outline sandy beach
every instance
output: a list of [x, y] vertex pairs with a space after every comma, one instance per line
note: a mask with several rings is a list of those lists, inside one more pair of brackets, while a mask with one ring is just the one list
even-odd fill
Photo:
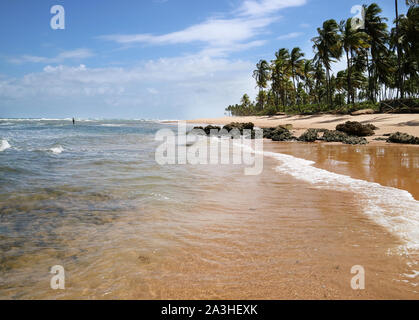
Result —
[[281, 115], [269, 117], [267, 116], [233, 117], [207, 118], [188, 120], [187, 123], [192, 123], [222, 125], [228, 124], [232, 122], [252, 122], [260, 128], [275, 127], [279, 125], [293, 124], [293, 133], [297, 136], [301, 135], [304, 131], [310, 128], [334, 130], [338, 124], [348, 121], [357, 121], [363, 123], [371, 123], [380, 128], [375, 131], [375, 135], [367, 138], [371, 143], [376, 137], [381, 137], [385, 134], [397, 132], [403, 132], [415, 136], [419, 136], [419, 114], [369, 114], [356, 116], [348, 115], [334, 115], [326, 114], [324, 115], [313, 115], [303, 116], [297, 115], [293, 116], [285, 115]]
[[[348, 145], [340, 144], [263, 141], [263, 171], [257, 176], [244, 175], [245, 164], [187, 165], [157, 165], [154, 156], [161, 142], [155, 141], [155, 132], [163, 128], [173, 129], [174, 125], [140, 121], [98, 122], [85, 121], [74, 128], [69, 121], [11, 121], [3, 127], [16, 133], [7, 137], [10, 147], [1, 152], [3, 180], [0, 204], [3, 232], [0, 238], [0, 299], [417, 299], [419, 280], [418, 254], [419, 198], [417, 172], [419, 165], [419, 147], [391, 144]], [[66, 267], [66, 289], [58, 292], [50, 289], [50, 268], [55, 265]], [[353, 290], [351, 268], [359, 265], [366, 269], [365, 290]], [[276, 123], [290, 123], [289, 119], [266, 120]], [[377, 126], [387, 129], [392, 126], [383, 120]], [[409, 115], [395, 123], [417, 120]], [[43, 131], [42, 139], [33, 141], [33, 136], [40, 135]], [[209, 142], [205, 139], [200, 142], [206, 146]], [[30, 156], [30, 164], [24, 160]], [[52, 128], [49, 135], [44, 132]]]

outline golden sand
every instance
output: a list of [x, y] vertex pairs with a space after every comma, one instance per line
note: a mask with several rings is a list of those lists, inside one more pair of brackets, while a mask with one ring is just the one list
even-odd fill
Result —
[[345, 115], [323, 115], [293, 116], [281, 115], [270, 117], [265, 116], [235, 117], [209, 118], [196, 119], [186, 121], [189, 123], [211, 124], [224, 125], [233, 122], [252, 122], [257, 126], [263, 128], [270, 127], [274, 127], [279, 125], [292, 124], [294, 133], [297, 136], [303, 133], [307, 128], [322, 128], [331, 130], [335, 129], [337, 124], [343, 123], [347, 121], [357, 121], [363, 123], [372, 123], [379, 128], [374, 137], [369, 137], [368, 140], [371, 140], [378, 136], [382, 136], [384, 134], [393, 133], [398, 131], [407, 133], [415, 136], [419, 136], [419, 114], [370, 114], [357, 116]]
[[[274, 171], [279, 161], [265, 156], [264, 172], [258, 176], [244, 176], [241, 166], [200, 166], [188, 168], [195, 178], [191, 181], [179, 181], [179, 190], [189, 190], [193, 200], [188, 206], [142, 208], [142, 214], [131, 214], [116, 220], [110, 225], [96, 226], [88, 233], [70, 241], [67, 247], [82, 251], [74, 262], [66, 264], [66, 290], [55, 293], [48, 288], [48, 278], [41, 281], [21, 297], [76, 299], [419, 299], [418, 254], [414, 251], [406, 252], [399, 250], [405, 243], [398, 237], [369, 219], [358, 199], [359, 195], [352, 192], [320, 189], [311, 184]], [[419, 169], [419, 149], [400, 146], [387, 147], [265, 142], [265, 150], [287, 154], [314, 161], [316, 167], [357, 178], [407, 190], [419, 198], [417, 176], [413, 175]], [[356, 264], [366, 268], [365, 290], [353, 290], [351, 286], [351, 269]], [[3, 291], [3, 298], [12, 297], [23, 288], [11, 288]], [[99, 248], [94, 244], [98, 241], [103, 245]], [[90, 245], [84, 243], [87, 235]], [[185, 184], [189, 184], [188, 189], [181, 188]]]

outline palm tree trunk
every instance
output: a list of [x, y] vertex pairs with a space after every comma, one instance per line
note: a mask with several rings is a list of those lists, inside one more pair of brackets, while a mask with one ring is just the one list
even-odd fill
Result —
[[294, 70], [292, 70], [292, 74], [294, 89], [295, 91], [294, 104], [296, 104], [297, 98], [297, 89], [295, 81], [295, 74]]
[[348, 50], [345, 50], [346, 54], [347, 62], [347, 81], [348, 89], [347, 104], [350, 104], [351, 96], [352, 92], [351, 83], [351, 68], [350, 63]]
[[366, 56], [367, 61], [368, 79], [368, 89], [369, 97], [371, 102], [374, 102], [373, 91], [371, 81], [371, 72], [369, 62], [369, 55], [367, 51]]
[[398, 2], [399, 1], [395, 0], [396, 24], [396, 42], [398, 61], [398, 87], [400, 91], [401, 98], [403, 99], [404, 97], [404, 90], [403, 77], [401, 67], [401, 53], [399, 41], [399, 21], [398, 6]]
[[327, 100], [330, 107], [332, 103], [331, 102], [330, 82], [330, 72], [328, 68], [326, 68], [326, 76], [327, 80], [326, 78], [327, 86]]
[[[355, 104], [355, 98], [356, 88], [355, 90], [351, 88], [352, 89], [351, 93], [352, 99], [352, 104]], [[350, 56], [351, 62], [353, 58], [353, 52], [351, 49]], [[351, 71], [352, 73], [352, 70]], [[351, 86], [352, 88], [352, 85]]]

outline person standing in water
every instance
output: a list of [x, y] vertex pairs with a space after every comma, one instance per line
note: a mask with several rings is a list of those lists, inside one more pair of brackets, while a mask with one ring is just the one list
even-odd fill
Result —
[[74, 127], [75, 124], [75, 118], [73, 116], [72, 121]]

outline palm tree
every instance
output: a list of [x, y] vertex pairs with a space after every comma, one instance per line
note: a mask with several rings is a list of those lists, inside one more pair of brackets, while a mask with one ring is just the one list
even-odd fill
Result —
[[337, 23], [333, 18], [324, 22], [322, 28], [317, 28], [318, 36], [312, 39], [314, 43], [313, 48], [316, 52], [315, 59], [322, 63], [326, 70], [327, 94], [329, 106], [332, 104], [331, 95], [330, 78], [331, 63], [340, 58], [342, 50], [340, 43], [340, 37], [338, 33], [339, 28]]
[[[402, 81], [406, 80], [406, 87], [404, 91], [409, 91], [409, 93], [414, 94], [418, 92], [419, 70], [419, 43], [417, 40], [417, 36], [419, 33], [419, 6], [411, 6], [406, 15], [401, 15], [399, 18], [399, 25], [398, 36], [396, 39], [400, 48], [401, 60], [401, 73]], [[391, 35], [394, 36], [394, 29]], [[393, 44], [396, 40], [392, 40]]]
[[314, 76], [313, 74], [315, 81], [315, 95], [317, 99], [317, 103], [320, 105], [322, 101], [322, 97], [324, 93], [324, 82], [326, 78], [324, 70], [322, 67], [321, 62], [317, 60], [314, 65]]
[[312, 89], [313, 83], [314, 74], [314, 70], [313, 61], [309, 59], [305, 59], [307, 60], [304, 60], [302, 73], [304, 82], [305, 84], [305, 90], [308, 95], [309, 95]]
[[272, 89], [275, 95], [276, 104], [279, 104], [280, 97], [282, 101], [282, 106], [285, 107], [287, 98], [287, 87], [285, 84], [287, 78], [288, 80], [289, 72], [289, 63], [290, 55], [288, 49], [282, 48], [275, 53], [275, 60], [272, 61]]
[[347, 103], [350, 104], [351, 102], [354, 103], [354, 94], [351, 81], [352, 71], [352, 61], [354, 52], [358, 52], [362, 48], [368, 48], [367, 38], [366, 34], [358, 29], [354, 29], [352, 26], [352, 18], [350, 18], [345, 21], [341, 21], [339, 27], [341, 34], [341, 41], [342, 47], [345, 52], [347, 61], [347, 73], [346, 71], [348, 93], [347, 98]]
[[386, 46], [389, 38], [387, 30], [387, 25], [385, 22], [387, 19], [380, 16], [382, 9], [375, 3], [373, 3], [368, 6], [364, 5], [365, 15], [365, 31], [369, 38], [371, 62], [367, 61], [368, 67], [369, 84], [370, 100], [375, 103], [378, 89], [377, 85], [378, 83], [379, 72], [389, 73], [389, 67], [385, 60], [388, 55], [388, 50]]
[[[402, 73], [401, 66], [401, 52], [399, 40], [399, 21], [398, 4], [398, 0], [395, 0], [395, 10], [396, 18], [395, 23], [396, 21], [395, 34], [396, 46], [397, 50], [398, 70], [397, 75], [398, 77], [397, 82], [400, 91], [400, 95], [403, 100], [404, 96], [403, 79]], [[406, 5], [407, 3], [409, 1], [406, 1]]]
[[[290, 56], [289, 63], [292, 75], [294, 88], [295, 88], [295, 99], [297, 99], [298, 94], [297, 93], [296, 76], [300, 75], [301, 73], [302, 66], [304, 54], [299, 47], [296, 47], [292, 49]], [[296, 100], [294, 100], [294, 104], [295, 102]]]
[[[254, 70], [253, 75], [256, 81], [257, 85], [258, 88], [259, 86], [259, 95], [264, 88], [266, 88], [270, 77], [270, 67], [267, 61], [265, 60], [260, 60], [256, 66], [256, 70]], [[263, 110], [263, 106], [264, 102], [262, 99], [262, 103], [261, 107]]]
[[257, 111], [260, 111], [264, 109], [264, 105], [265, 106], [268, 99], [268, 96], [266, 91], [262, 90], [260, 90], [256, 98], [256, 103]]

